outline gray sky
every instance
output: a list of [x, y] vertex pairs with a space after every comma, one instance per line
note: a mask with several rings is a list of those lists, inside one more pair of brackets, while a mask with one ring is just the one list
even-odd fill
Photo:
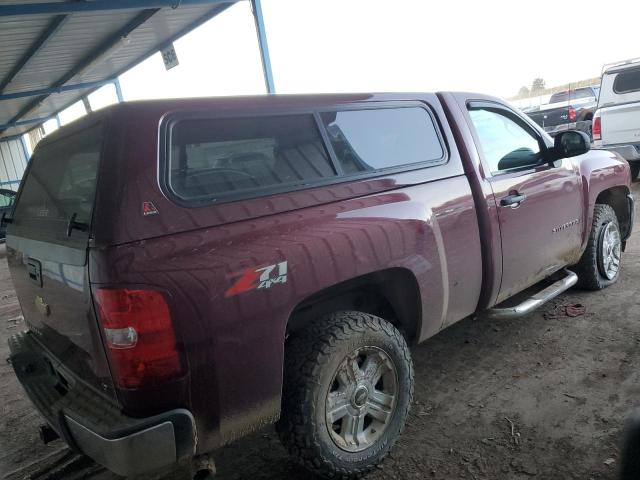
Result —
[[[282, 93], [320, 92], [469, 90], [507, 97], [514, 96], [522, 85], [530, 86], [534, 78], [540, 76], [551, 86], [598, 76], [604, 63], [640, 56], [640, 0], [585, 1], [539, 0], [533, 2], [490, 0], [262, 0], [277, 92]], [[265, 93], [254, 26], [248, 2], [241, 2], [175, 43], [180, 65], [166, 72], [158, 54], [120, 77], [126, 99], [190, 96], [255, 94]], [[90, 98], [97, 105], [113, 101], [110, 85]], [[66, 117], [76, 117], [72, 109]]]

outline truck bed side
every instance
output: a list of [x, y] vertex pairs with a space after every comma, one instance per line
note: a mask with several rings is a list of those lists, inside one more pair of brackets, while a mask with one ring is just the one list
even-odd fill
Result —
[[[120, 194], [121, 205], [139, 205], [150, 200], [161, 214], [145, 217], [135, 208], [120, 208], [119, 224], [113, 226], [121, 236], [131, 229], [144, 230], [147, 239], [91, 250], [90, 278], [93, 284], [149, 285], [171, 293], [170, 307], [189, 364], [191, 392], [190, 409], [198, 421], [199, 452], [229, 441], [262, 424], [272, 421], [279, 415], [285, 337], [290, 320], [307, 308], [317, 308], [308, 302], [342, 287], [360, 290], [365, 297], [368, 288], [378, 288], [388, 296], [395, 315], [402, 318], [405, 306], [415, 306], [415, 331], [406, 332], [417, 342], [477, 310], [482, 280], [481, 251], [476, 206], [453, 136], [437, 98], [431, 95], [422, 100], [428, 102], [437, 117], [449, 153], [446, 164], [354, 182], [282, 194], [247, 202], [228, 203], [212, 208], [186, 208], [171, 202], [157, 190], [156, 172], [141, 167], [139, 161], [157, 148], [155, 142], [139, 143], [141, 129], [157, 129], [157, 117], [150, 116], [148, 123], [132, 117], [137, 126], [137, 134], [125, 140], [128, 148], [122, 152], [122, 169], [111, 172], [135, 177]], [[162, 239], [153, 232], [171, 228], [175, 234]], [[349, 301], [358, 302], [358, 297], [349, 296]]]

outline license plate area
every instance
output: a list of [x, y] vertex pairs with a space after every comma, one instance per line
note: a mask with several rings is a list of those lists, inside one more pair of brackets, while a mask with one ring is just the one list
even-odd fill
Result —
[[42, 270], [40, 261], [32, 258], [28, 258], [27, 263], [27, 271], [30, 281], [42, 288]]

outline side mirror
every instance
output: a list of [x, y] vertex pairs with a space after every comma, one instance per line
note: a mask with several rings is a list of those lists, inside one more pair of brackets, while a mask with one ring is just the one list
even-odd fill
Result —
[[587, 153], [590, 149], [590, 138], [585, 132], [571, 130], [559, 133], [554, 140], [554, 158], [557, 159], [577, 156]]

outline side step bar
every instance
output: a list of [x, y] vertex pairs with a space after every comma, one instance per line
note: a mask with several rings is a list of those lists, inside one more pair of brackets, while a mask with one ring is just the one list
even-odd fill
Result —
[[564, 270], [566, 276], [527, 299], [518, 305], [509, 307], [488, 309], [485, 314], [486, 318], [501, 319], [507, 319], [516, 318], [527, 314], [531, 312], [576, 284], [578, 280], [578, 276], [575, 273], [568, 270]]

